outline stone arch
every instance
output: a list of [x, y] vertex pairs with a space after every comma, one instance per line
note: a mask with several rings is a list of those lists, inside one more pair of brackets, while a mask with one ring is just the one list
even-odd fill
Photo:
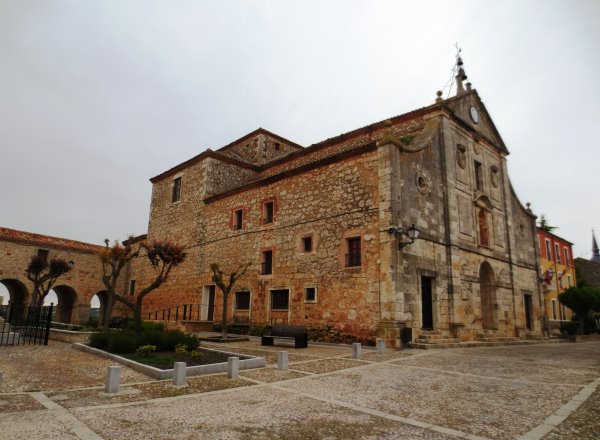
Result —
[[25, 285], [20, 281], [16, 279], [2, 279], [0, 282], [7, 290], [9, 295], [5, 300], [5, 304], [11, 306], [11, 314], [10, 318], [14, 319], [18, 319], [23, 315], [26, 305], [31, 301], [30, 293]]
[[52, 289], [56, 293], [58, 300], [56, 307], [56, 321], [63, 323], [71, 323], [74, 306], [77, 300], [77, 296], [76, 292], [72, 287], [65, 285], [60, 285]]
[[497, 305], [496, 290], [496, 283], [494, 273], [491, 265], [487, 262], [483, 262], [480, 267], [479, 275], [480, 287], [480, 295], [482, 326], [483, 329], [498, 329], [496, 309]]
[[26, 286], [20, 281], [16, 279], [1, 279], [0, 283], [4, 285], [8, 291], [9, 294], [9, 298], [5, 299], [6, 303], [10, 305], [23, 305], [27, 304], [30, 300], [30, 294]]
[[[103, 290], [98, 292], [92, 297], [92, 301], [90, 303], [90, 309], [92, 306], [92, 302], [95, 297], [97, 297], [100, 303], [98, 313], [97, 320], [98, 318], [98, 323], [101, 323], [105, 312], [108, 300], [108, 294], [106, 290]], [[90, 317], [95, 316], [90, 313]]]

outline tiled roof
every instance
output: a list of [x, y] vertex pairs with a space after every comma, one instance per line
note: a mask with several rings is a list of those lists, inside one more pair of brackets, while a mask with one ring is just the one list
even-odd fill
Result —
[[36, 245], [43, 247], [60, 248], [64, 249], [88, 252], [95, 252], [102, 249], [103, 246], [86, 243], [68, 239], [21, 231], [8, 228], [0, 227], [0, 240]]

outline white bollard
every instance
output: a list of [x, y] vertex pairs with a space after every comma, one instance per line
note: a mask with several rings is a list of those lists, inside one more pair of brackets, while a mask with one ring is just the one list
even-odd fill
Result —
[[385, 340], [383, 339], [377, 339], [376, 343], [377, 347], [377, 353], [378, 355], [382, 355], [385, 354], [386, 349]]
[[185, 386], [186, 384], [186, 368], [187, 366], [185, 362], [175, 362], [174, 364], [173, 381], [173, 385], [178, 386]]
[[352, 344], [352, 358], [355, 359], [361, 359], [362, 355], [361, 350], [361, 343], [357, 342], [356, 342]]
[[287, 371], [288, 369], [288, 352], [286, 351], [282, 351], [277, 353], [277, 356], [278, 370], [283, 371]]
[[120, 380], [121, 366], [107, 366], [107, 371], [105, 385], [105, 393], [118, 393], [120, 385]]
[[237, 379], [239, 375], [239, 357], [228, 357], [227, 373], [227, 377], [230, 379]]

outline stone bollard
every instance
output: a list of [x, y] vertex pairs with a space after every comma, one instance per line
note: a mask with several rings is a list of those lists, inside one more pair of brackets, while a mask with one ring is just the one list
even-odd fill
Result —
[[186, 368], [187, 366], [185, 362], [175, 362], [174, 364], [173, 381], [173, 385], [178, 386], [185, 386], [186, 384]]
[[377, 348], [377, 353], [378, 355], [382, 355], [385, 354], [386, 348], [385, 341], [384, 339], [380, 339], [378, 338], [376, 342]]
[[228, 357], [227, 373], [227, 377], [230, 379], [237, 379], [239, 375], [239, 357]]
[[107, 366], [107, 371], [105, 383], [105, 393], [118, 393], [120, 385], [120, 380], [121, 366]]
[[361, 350], [361, 343], [357, 342], [356, 342], [352, 344], [352, 358], [355, 359], [361, 359], [362, 355]]
[[287, 371], [288, 369], [288, 352], [286, 351], [282, 351], [277, 353], [277, 358], [278, 370], [283, 371]]

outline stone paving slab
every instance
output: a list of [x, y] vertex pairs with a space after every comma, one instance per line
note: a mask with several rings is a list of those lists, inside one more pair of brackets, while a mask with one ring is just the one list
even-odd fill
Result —
[[[50, 341], [48, 346], [14, 346], [2, 347], [2, 354], [0, 358], [0, 371], [4, 371], [4, 378], [0, 386], [0, 393], [46, 390], [54, 390], [101, 386], [104, 382], [107, 366], [115, 365], [115, 361], [110, 360], [91, 354], [72, 349], [70, 344], [54, 341]], [[150, 378], [129, 368], [123, 366], [121, 372], [121, 383], [149, 381]]]
[[321, 359], [323, 360], [299, 363], [290, 365], [291, 369], [312, 373], [325, 373], [359, 366], [368, 364], [365, 362], [357, 360], [345, 359]]
[[590, 398], [577, 407], [575, 412], [569, 415], [565, 421], [544, 437], [544, 439], [552, 440], [567, 439], [597, 440], [600, 436], [600, 388], [591, 394]]
[[29, 395], [25, 394], [15, 394], [11, 395], [0, 395], [0, 414], [4, 413], [21, 412], [31, 410], [35, 410], [44, 409], [44, 406], [42, 405]]
[[27, 411], [29, 412], [18, 413], [0, 414], [0, 437], [5, 439], [18, 440], [32, 440], [36, 439], [53, 440], [77, 440], [78, 436], [74, 433], [52, 413], [36, 411]]
[[451, 350], [442, 352], [423, 357], [406, 358], [395, 363], [399, 365], [416, 366], [428, 368], [501, 378], [550, 383], [584, 385], [594, 380], [598, 375], [598, 369], [576, 367], [566, 363], [556, 364], [550, 364], [542, 363], [516, 356], [509, 362], [499, 362], [496, 357], [477, 356], [467, 356], [456, 354]]
[[435, 440], [459, 438], [448, 434], [440, 433], [381, 418], [350, 409], [317, 401], [288, 392], [261, 387], [239, 390], [233, 393], [207, 395], [192, 399], [164, 401], [156, 404], [93, 410], [86, 409], [74, 410], [75, 415], [103, 437], [117, 440], [158, 439], [188, 439], [192, 438], [213, 439], [279, 439], [294, 440], [317, 439], [411, 439], [426, 438]]
[[103, 389], [92, 389], [54, 392], [48, 394], [50, 399], [67, 408], [135, 402], [145, 401], [153, 399], [191, 394], [211, 392], [243, 386], [255, 385], [254, 383], [243, 379], [230, 380], [223, 374], [218, 375], [192, 377], [187, 379], [187, 386], [179, 387], [173, 386], [172, 381], [165, 381], [140, 384], [128, 387], [122, 387], [118, 393], [110, 394], [105, 393]]
[[280, 371], [275, 368], [266, 368], [262, 369], [248, 370], [241, 372], [241, 378], [248, 378], [267, 383], [269, 383], [287, 380], [299, 378], [307, 376], [307, 373], [289, 370], [285, 371]]
[[571, 397], [579, 392], [578, 387], [520, 383], [452, 374], [440, 371], [430, 371], [390, 364], [376, 364], [369, 367], [325, 376], [311, 377], [281, 384], [280, 386], [298, 391], [317, 390], [321, 396], [387, 412], [396, 415], [447, 427], [481, 436], [496, 438], [514, 438], [542, 423], [546, 417], [568, 402]]

